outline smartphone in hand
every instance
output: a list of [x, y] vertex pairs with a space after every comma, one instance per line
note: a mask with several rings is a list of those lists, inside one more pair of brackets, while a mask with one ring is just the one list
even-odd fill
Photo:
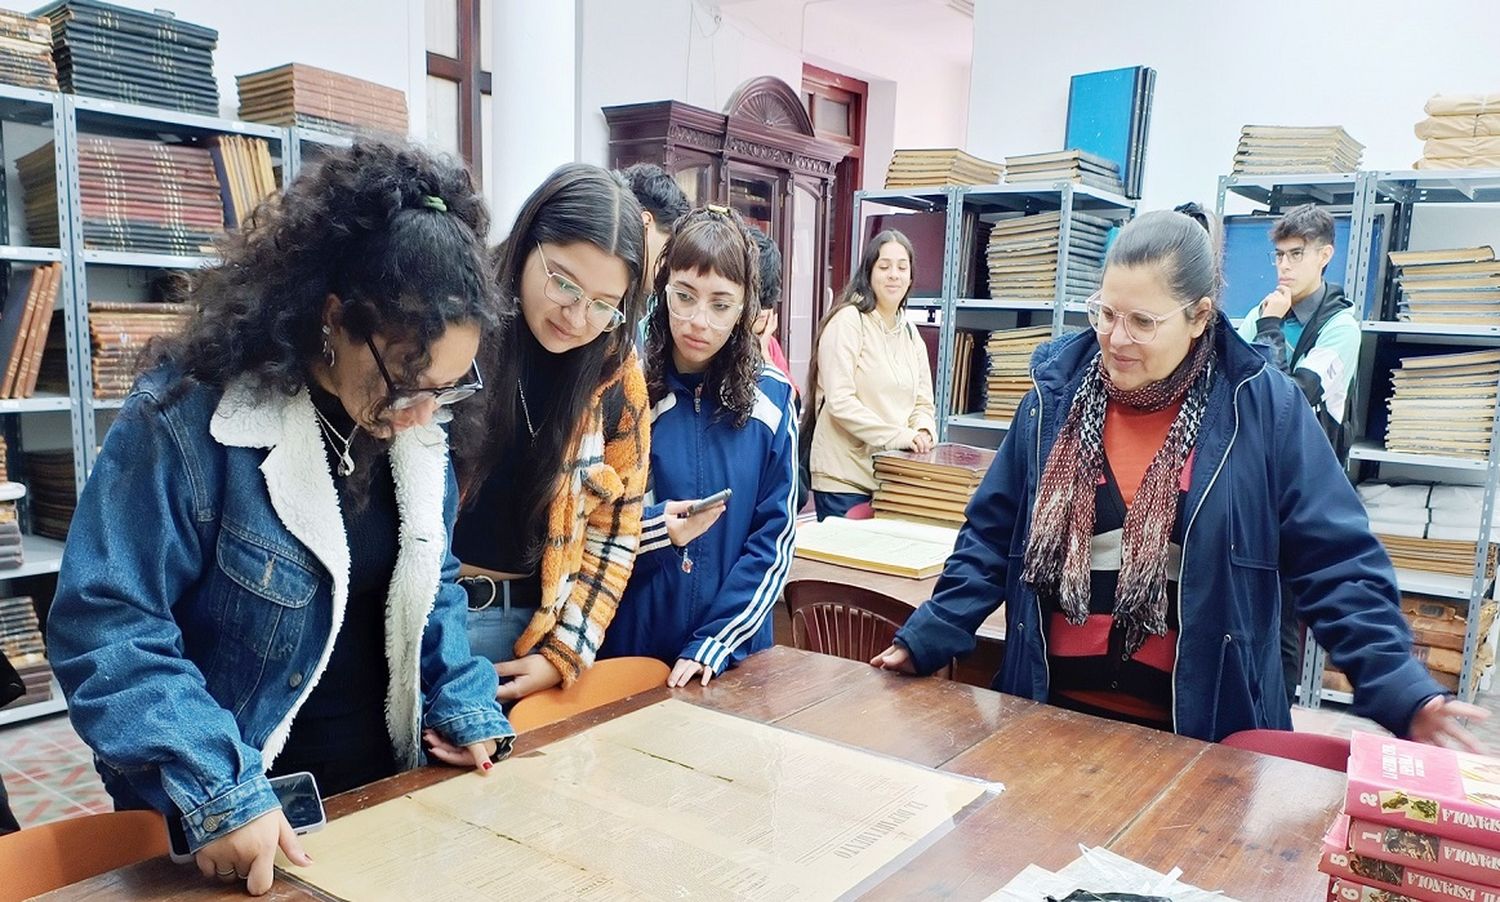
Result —
[[[315, 779], [310, 772], [299, 772], [273, 778], [269, 782], [281, 805], [282, 810], [295, 833], [300, 835], [321, 829], [326, 823], [326, 816]], [[181, 817], [174, 811], [166, 816], [171, 858], [176, 863], [188, 863], [194, 860], [181, 824]]]
[[721, 491], [697, 501], [690, 505], [686, 512], [678, 515], [682, 517], [689, 517], [727, 501], [732, 495], [732, 489], [727, 488]]

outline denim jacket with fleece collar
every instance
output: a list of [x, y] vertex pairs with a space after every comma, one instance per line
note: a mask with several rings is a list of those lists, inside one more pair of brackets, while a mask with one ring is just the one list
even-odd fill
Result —
[[[1180, 580], [1178, 645], [1172, 678], [1174, 732], [1214, 742], [1240, 729], [1292, 728], [1279, 655], [1280, 589], [1283, 579], [1296, 595], [1298, 615], [1355, 686], [1355, 712], [1403, 736], [1418, 706], [1444, 691], [1412, 656], [1412, 633], [1402, 613], [1390, 559], [1369, 528], [1367, 516], [1298, 386], [1235, 333], [1221, 315], [1213, 334], [1217, 345], [1215, 372], [1192, 463]], [[975, 629], [1006, 599], [1006, 654], [993, 688], [1044, 702], [1050, 692], [1044, 620], [1036, 593], [1022, 580], [1023, 560], [1041, 471], [1088, 367], [1099, 350], [1093, 331], [1085, 330], [1039, 348], [1031, 362], [1036, 389], [1023, 400], [999, 453], [966, 511], [966, 521], [930, 602], [919, 607], [896, 636], [924, 674], [973, 649]]]
[[[93, 750], [104, 783], [120, 806], [178, 810], [194, 850], [278, 806], [264, 774], [284, 746], [298, 708], [314, 688], [328, 661], [347, 601], [350, 557], [336, 490], [309, 394], [258, 396], [242, 383], [221, 392], [199, 385], [171, 398], [172, 375], [160, 369], [142, 378], [112, 427], [73, 518], [48, 627], [49, 653], [77, 731]], [[390, 677], [384, 705], [396, 762], [408, 768], [421, 763], [420, 729], [431, 727], [459, 746], [494, 738], [507, 750], [512, 731], [494, 698], [498, 681], [492, 668], [468, 650], [465, 593], [455, 583], [459, 564], [448, 549], [457, 495], [443, 430], [431, 425], [401, 431], [388, 448], [401, 523], [398, 554], [387, 599], [385, 633]]]

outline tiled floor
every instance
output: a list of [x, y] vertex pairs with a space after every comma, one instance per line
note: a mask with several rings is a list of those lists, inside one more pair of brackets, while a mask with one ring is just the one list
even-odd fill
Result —
[[[0, 729], [0, 774], [9, 792], [12, 808], [23, 827], [78, 815], [112, 810], [111, 803], [91, 764], [89, 751], [73, 731], [65, 715], [60, 715], [40, 721]], [[1382, 732], [1381, 727], [1338, 706], [1327, 706], [1317, 710], [1294, 708], [1294, 719], [1297, 730], [1347, 736], [1354, 729]], [[1478, 703], [1492, 713], [1489, 720], [1471, 725], [1472, 730], [1493, 753], [1500, 754], [1500, 691], [1481, 696]]]

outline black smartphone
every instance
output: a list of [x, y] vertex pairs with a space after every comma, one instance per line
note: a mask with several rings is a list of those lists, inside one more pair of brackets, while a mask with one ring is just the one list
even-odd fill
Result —
[[691, 516], [728, 500], [732, 495], [732, 489], [728, 488], [694, 502], [687, 510], [684, 516]]
[[[270, 784], [280, 803], [283, 811], [295, 833], [300, 834], [316, 831], [326, 824], [326, 816], [315, 779], [310, 772], [300, 772], [272, 778]], [[174, 862], [187, 863], [193, 860], [181, 822], [180, 816], [174, 812], [166, 817], [171, 857]]]

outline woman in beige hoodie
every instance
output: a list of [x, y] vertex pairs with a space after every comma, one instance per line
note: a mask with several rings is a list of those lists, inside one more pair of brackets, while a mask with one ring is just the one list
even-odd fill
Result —
[[820, 327], [808, 381], [812, 391], [804, 410], [803, 434], [810, 436], [809, 470], [818, 519], [844, 515], [851, 507], [870, 500], [876, 486], [872, 454], [886, 450], [930, 451], [936, 438], [932, 382], [925, 344], [914, 327], [903, 318], [913, 279], [914, 258], [910, 241], [900, 231], [888, 230], [877, 234], [868, 244], [859, 267]]

